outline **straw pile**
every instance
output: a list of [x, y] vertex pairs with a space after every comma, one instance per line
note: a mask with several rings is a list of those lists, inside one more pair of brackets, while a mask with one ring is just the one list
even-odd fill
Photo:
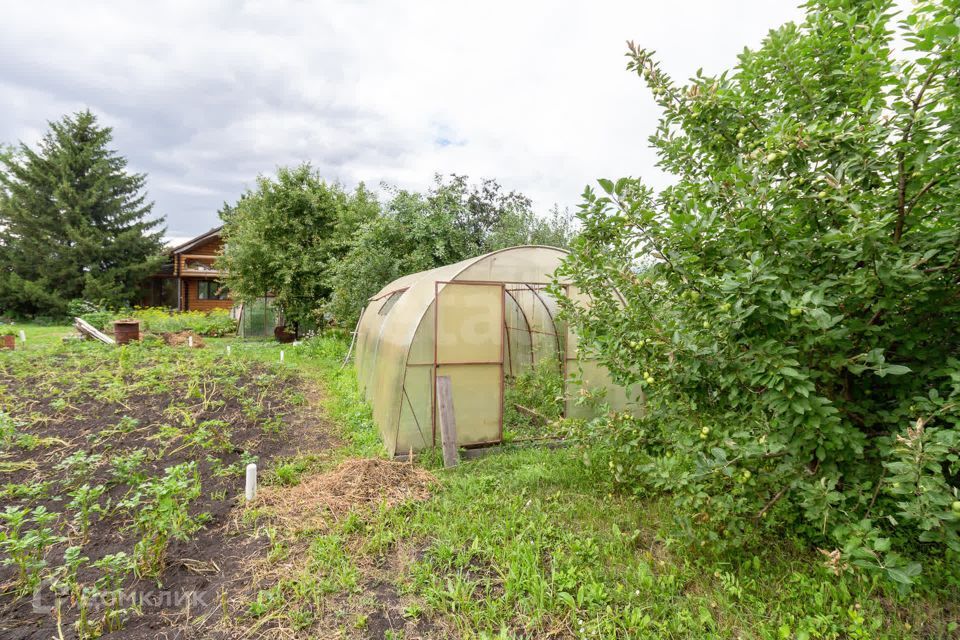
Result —
[[436, 479], [429, 471], [407, 463], [376, 459], [348, 459], [332, 471], [304, 478], [299, 485], [291, 487], [265, 487], [258, 496], [257, 505], [267, 507], [272, 515], [289, 526], [304, 528], [323, 526], [328, 520], [337, 521], [351, 512], [375, 507], [382, 503], [389, 507], [408, 501], [420, 501], [428, 498]]
[[184, 330], [179, 332], [170, 332], [161, 334], [165, 343], [170, 346], [187, 346], [190, 342], [189, 338], [193, 337], [192, 344], [193, 348], [203, 348], [205, 345], [201, 337], [193, 331], [188, 330]]

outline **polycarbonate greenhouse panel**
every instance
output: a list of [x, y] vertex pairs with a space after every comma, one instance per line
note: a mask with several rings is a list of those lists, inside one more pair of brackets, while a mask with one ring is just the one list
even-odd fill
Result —
[[437, 297], [438, 313], [436, 344], [437, 363], [501, 363], [501, 342], [503, 318], [503, 294], [501, 285], [449, 283], [437, 283], [438, 291]]
[[504, 306], [502, 284], [454, 283], [436, 283], [437, 291], [436, 349], [437, 375], [451, 377], [458, 444], [465, 445], [488, 442], [498, 442], [501, 437], [502, 413], [502, 375]]
[[501, 409], [502, 403], [501, 370], [500, 365], [453, 365], [447, 364], [438, 366], [437, 376], [449, 376], [451, 380], [458, 444], [463, 445], [499, 442], [501, 435]]
[[638, 386], [628, 391], [613, 382], [607, 369], [594, 360], [582, 360], [569, 365], [569, 374], [581, 373], [583, 382], [574, 382], [575, 376], [568, 376], [565, 386], [568, 400], [566, 412], [566, 416], [571, 418], [590, 419], [596, 415], [596, 409], [588, 403], [578, 404], [583, 389], [598, 397], [614, 411], [628, 411], [636, 415], [641, 415], [644, 403], [643, 392]]
[[[434, 372], [452, 377], [459, 445], [498, 442], [502, 437], [503, 375], [517, 375], [537, 362], [554, 361], [560, 369], [576, 367], [576, 338], [557, 317], [558, 304], [544, 289], [567, 253], [556, 248], [531, 246], [506, 249], [395, 280], [370, 299], [358, 325], [355, 355], [358, 382], [373, 407], [373, 416], [391, 456], [440, 444], [435, 424]], [[585, 362], [591, 384], [605, 388], [612, 407], [618, 410], [627, 406], [627, 393], [611, 384], [603, 368], [591, 362]], [[584, 306], [589, 300], [570, 287], [569, 292]], [[567, 402], [574, 415], [587, 415], [587, 411]], [[580, 388], [568, 382], [567, 392], [576, 398]], [[444, 327], [438, 335], [434, 331], [440, 323]], [[489, 364], [453, 364], [469, 362]], [[440, 305], [438, 317], [435, 301]]]

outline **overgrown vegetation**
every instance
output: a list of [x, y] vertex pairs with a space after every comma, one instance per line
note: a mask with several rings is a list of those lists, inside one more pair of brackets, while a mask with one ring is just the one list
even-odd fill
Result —
[[[956, 3], [918, 1], [895, 31], [892, 2], [809, 1], [805, 22], [772, 31], [758, 50], [745, 50], [736, 69], [716, 77], [699, 76], [679, 87], [663, 71], [652, 53], [630, 45], [627, 66], [647, 83], [665, 115], [651, 140], [674, 183], [657, 195], [638, 179], [601, 180], [602, 194], [588, 189], [579, 215], [584, 228], [562, 273], [592, 298], [591, 309], [566, 304], [567, 317], [621, 383], [645, 386], [649, 411], [641, 420], [619, 415], [591, 430], [612, 457], [610, 476], [628, 493], [672, 496], [679, 520], [673, 535], [691, 545], [753, 547], [761, 534], [795, 536], [820, 549], [837, 576], [879, 574], [904, 589], [925, 579], [960, 581], [960, 448], [958, 398], [960, 390], [960, 221], [955, 204], [960, 193], [953, 168], [960, 159], [957, 119], [960, 61]], [[891, 53], [896, 32], [908, 43], [904, 58]]]
[[536, 439], [557, 435], [560, 430], [557, 423], [562, 416], [564, 409], [564, 383], [557, 359], [544, 358], [531, 367], [505, 380], [503, 408], [504, 440], [511, 441], [516, 438]]
[[[274, 456], [285, 450], [284, 415], [300, 404], [290, 370], [227, 356], [223, 350], [172, 348], [159, 343], [112, 348], [96, 343], [34, 344], [31, 338], [23, 349], [6, 354], [0, 364], [0, 571], [1, 630], [36, 624], [29, 603], [31, 597], [57, 608], [45, 621], [50, 635], [62, 633], [85, 639], [123, 628], [155, 625], [164, 611], [187, 596], [194, 572], [209, 573], [223, 562], [222, 530], [242, 485], [245, 464]], [[170, 593], [161, 603], [141, 600], [144, 592]]]
[[140, 321], [141, 332], [162, 333], [174, 333], [184, 331], [190, 331], [202, 336], [219, 337], [235, 334], [237, 327], [237, 322], [226, 309], [214, 309], [207, 311], [173, 311], [162, 308], [140, 307], [127, 308], [114, 311], [106, 310], [87, 303], [71, 303], [69, 310], [99, 329], [111, 329], [115, 320], [133, 318]]
[[[654, 638], [734, 637], [751, 638], [871, 638], [948, 637], [957, 631], [957, 590], [950, 580], [930, 581], [912, 596], [903, 596], [885, 580], [850, 574], [835, 575], [803, 541], [766, 539], [749, 552], [715, 556], [709, 547], [689, 546], [673, 535], [674, 520], [685, 513], [665, 499], [624, 495], [608, 470], [619, 461], [615, 452], [587, 444], [554, 449], [504, 447], [498, 454], [448, 470], [434, 467], [437, 457], [425, 451], [419, 460], [433, 469], [440, 482], [432, 497], [375, 509], [366, 507], [349, 513], [312, 512], [306, 498], [292, 523], [262, 504], [247, 510], [245, 517], [254, 531], [270, 541], [270, 553], [254, 568], [243, 596], [230, 599], [230, 629], [252, 629], [262, 635], [423, 638], [517, 638], [521, 637]], [[313, 366], [331, 392], [328, 402], [345, 434], [356, 428], [363, 435], [374, 431], [366, 405], [359, 400], [352, 370], [340, 368], [345, 342], [327, 337], [290, 350], [297, 367]], [[514, 397], [548, 412], [553, 404], [551, 370], [523, 375]], [[324, 493], [315, 500], [349, 499], [350, 494]], [[290, 484], [327, 477], [297, 475]]]

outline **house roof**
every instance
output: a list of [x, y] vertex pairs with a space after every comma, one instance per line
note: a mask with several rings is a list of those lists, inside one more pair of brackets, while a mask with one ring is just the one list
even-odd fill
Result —
[[184, 243], [169, 249], [170, 253], [175, 254], [182, 253], [204, 243], [209, 240], [220, 237], [222, 228], [222, 225], [210, 230]]

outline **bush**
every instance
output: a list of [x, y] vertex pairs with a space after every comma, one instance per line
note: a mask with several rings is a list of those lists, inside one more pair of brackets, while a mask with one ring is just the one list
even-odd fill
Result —
[[647, 52], [631, 46], [628, 68], [643, 76], [666, 114], [653, 140], [663, 168], [675, 174], [674, 184], [657, 194], [635, 179], [601, 180], [602, 196], [588, 189], [580, 215], [584, 228], [563, 273], [593, 300], [589, 311], [568, 299], [564, 313], [621, 383], [642, 385], [649, 396], [645, 418], [622, 416], [592, 426], [612, 455], [610, 467], [616, 479], [636, 492], [666, 491], [685, 508], [679, 534], [700, 545], [744, 544], [765, 526], [786, 530], [824, 549], [826, 561], [836, 573], [863, 567], [905, 586], [915, 581], [923, 562], [955, 567], [960, 547], [960, 436], [960, 285], [957, 161], [960, 53], [954, 12], [935, 2], [918, 2], [902, 31], [915, 56], [907, 63], [891, 56], [890, 2], [809, 2], [806, 21], [771, 32], [758, 51], [744, 51], [734, 73], [693, 79], [688, 87], [676, 87]]

